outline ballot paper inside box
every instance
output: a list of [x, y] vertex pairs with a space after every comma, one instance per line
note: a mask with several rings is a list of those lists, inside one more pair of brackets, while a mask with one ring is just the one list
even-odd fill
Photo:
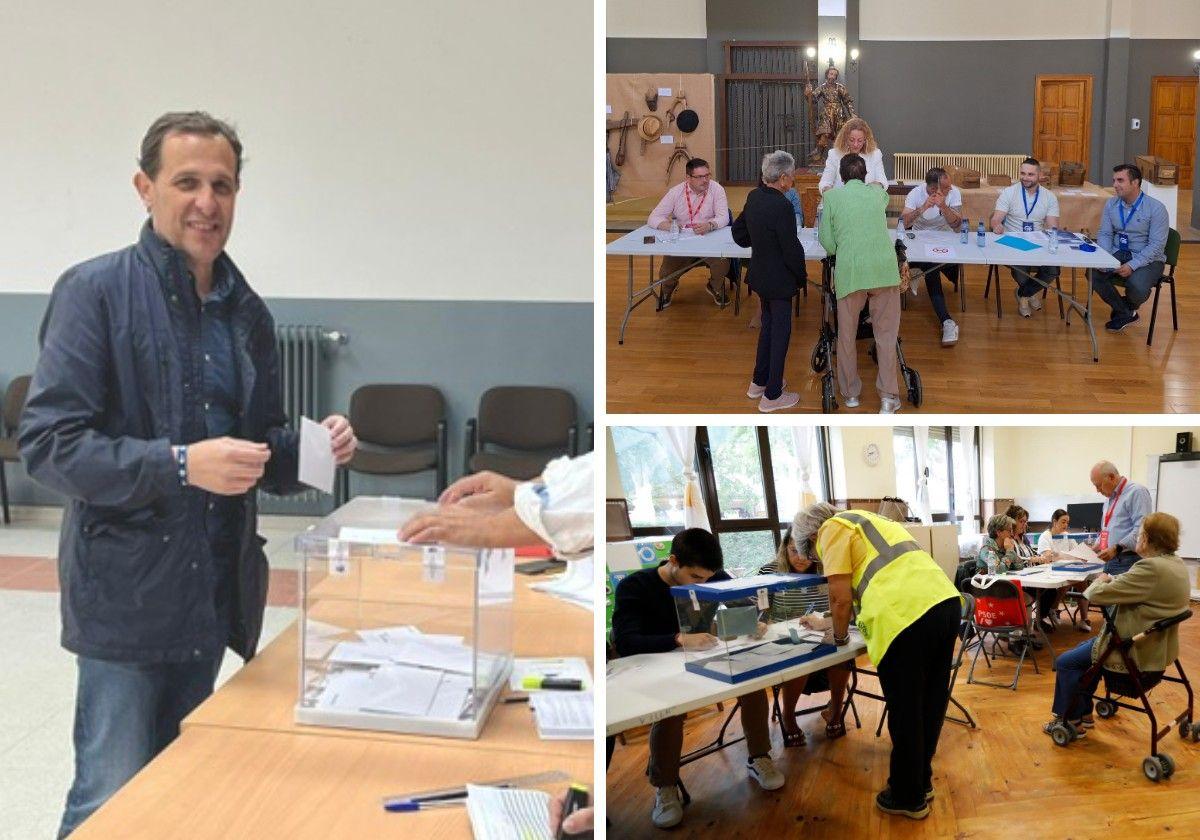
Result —
[[397, 531], [412, 517], [433, 506], [428, 501], [359, 496], [296, 538], [295, 545], [301, 560], [299, 691], [295, 720], [305, 724], [473, 738], [478, 737], [512, 669], [513, 552], [400, 543]]
[[706, 648], [684, 647], [685, 670], [730, 683], [740, 683], [833, 652], [834, 646], [821, 643], [822, 632], [808, 629], [800, 622], [805, 613], [821, 613], [828, 607], [827, 584], [824, 576], [808, 574], [770, 574], [711, 583], [671, 587], [681, 635], [709, 634], [715, 641]]

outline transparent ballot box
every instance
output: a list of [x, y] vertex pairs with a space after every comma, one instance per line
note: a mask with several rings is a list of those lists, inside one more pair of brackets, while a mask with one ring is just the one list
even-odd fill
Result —
[[433, 506], [429, 502], [395, 498], [357, 497], [296, 538], [296, 550], [301, 557], [300, 682], [296, 716], [298, 723], [469, 738], [478, 737], [512, 669], [513, 550], [489, 550], [399, 543], [396, 532], [412, 516]]
[[684, 647], [686, 670], [730, 683], [740, 683], [833, 652], [835, 646], [821, 643], [823, 631], [807, 629], [800, 620], [807, 614], [824, 614], [828, 609], [828, 589], [825, 577], [813, 574], [769, 574], [717, 582], [671, 587], [681, 634], [710, 634], [715, 642], [703, 648]]

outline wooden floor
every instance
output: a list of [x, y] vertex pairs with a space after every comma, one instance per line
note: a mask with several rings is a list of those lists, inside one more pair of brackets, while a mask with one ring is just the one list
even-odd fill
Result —
[[[874, 794], [886, 784], [890, 743], [886, 730], [878, 739], [874, 734], [881, 705], [873, 700], [857, 701], [863, 728], [856, 730], [849, 721], [847, 737], [826, 742], [817, 715], [804, 720], [808, 746], [783, 750], [777, 725], [772, 727], [773, 756], [788, 782], [782, 790], [768, 794], [746, 777], [744, 743], [684, 766], [681, 775], [693, 798], [681, 826], [666, 834], [649, 823], [654, 794], [644, 775], [646, 756], [645, 740], [616, 748], [608, 774], [607, 801], [611, 837], [828, 838], [956, 838], [962, 840], [1045, 838], [1135, 838], [1200, 836], [1200, 744], [1185, 743], [1173, 731], [1160, 748], [1176, 761], [1175, 777], [1155, 785], [1142, 776], [1141, 761], [1149, 752], [1148, 717], [1121, 710], [1110, 721], [1099, 720], [1086, 739], [1064, 748], [1057, 747], [1039, 728], [1047, 720], [1054, 686], [1046, 652], [1041, 652], [1042, 674], [1023, 669], [1017, 692], [965, 683], [965, 667], [953, 694], [975, 715], [978, 730], [947, 722], [934, 763], [935, 796], [930, 817], [920, 822], [884, 815], [874, 807]], [[1181, 625], [1182, 662], [1194, 680], [1200, 675], [1200, 617]], [[1151, 695], [1157, 713], [1173, 717], [1186, 707], [1182, 687], [1164, 684]], [[688, 724], [684, 750], [712, 740], [724, 716], [710, 715]], [[1060, 647], [1086, 637], [1074, 630], [1061, 629], [1050, 637]], [[1012, 675], [1011, 662], [1001, 662], [994, 674]], [[876, 686], [873, 678], [863, 678], [863, 685]], [[741, 734], [736, 719], [730, 730]]]
[[[948, 306], [962, 333], [954, 348], [940, 347], [940, 329], [923, 288], [902, 316], [900, 332], [907, 363], [918, 370], [925, 386], [922, 412], [1109, 413], [1200, 413], [1200, 383], [1195, 375], [1200, 363], [1200, 244], [1184, 244], [1176, 277], [1181, 330], [1172, 332], [1168, 289], [1161, 300], [1153, 347], [1145, 346], [1152, 299], [1141, 307], [1142, 320], [1121, 334], [1107, 334], [1102, 327], [1110, 312], [1103, 303], [1094, 303], [1100, 322], [1096, 330], [1101, 362], [1093, 364], [1087, 332], [1077, 316], [1066, 327], [1053, 300], [1028, 320], [1017, 316], [1012, 277], [1002, 276], [1004, 317], [997, 321], [993, 299], [983, 300], [986, 269], [972, 266], [966, 270], [967, 313], [960, 313], [957, 297], [948, 297]], [[633, 311], [623, 345], [616, 343], [626, 297], [627, 257], [607, 259], [606, 344], [607, 410], [611, 413], [757, 412], [757, 403], [744, 397], [754, 359], [758, 331], [748, 328], [748, 311], [735, 318], [732, 306], [720, 311], [705, 290], [706, 270], [695, 270], [684, 277], [671, 308], [656, 314], [652, 300]], [[792, 412], [820, 412], [820, 380], [808, 366], [820, 322], [819, 296], [812, 286], [793, 327], [785, 377], [791, 390], [799, 391], [802, 401]], [[859, 368], [864, 384], [861, 407], [841, 413], [877, 413], [880, 403], [874, 387], [875, 367], [866, 354], [866, 342], [859, 342]], [[647, 284], [648, 259], [635, 259], [635, 288]], [[819, 263], [809, 263], [810, 277], [819, 277]], [[905, 401], [903, 414], [916, 411]]]

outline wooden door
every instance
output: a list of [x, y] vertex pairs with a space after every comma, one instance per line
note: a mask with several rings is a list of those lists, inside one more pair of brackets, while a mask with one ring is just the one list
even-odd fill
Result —
[[1192, 188], [1195, 141], [1197, 77], [1157, 76], [1152, 79], [1149, 154], [1163, 158], [1179, 165], [1179, 188], [1186, 189]]
[[1092, 87], [1092, 75], [1038, 75], [1035, 84], [1035, 102], [1033, 156], [1039, 160], [1052, 162], [1077, 161], [1084, 165], [1086, 173], [1089, 160]]

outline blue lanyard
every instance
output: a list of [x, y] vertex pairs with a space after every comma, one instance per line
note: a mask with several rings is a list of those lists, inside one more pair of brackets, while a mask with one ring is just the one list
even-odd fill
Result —
[[1144, 192], [1139, 195], [1138, 199], [1134, 204], [1131, 209], [1127, 218], [1125, 215], [1122, 202], [1118, 199], [1117, 207], [1120, 217], [1122, 232], [1126, 229], [1127, 223], [1132, 220], [1137, 210], [1145, 196]]
[[1032, 206], [1028, 204], [1026, 189], [1022, 186], [1020, 188], [1026, 219], [1028, 219], [1033, 210], [1036, 208], [1037, 202], [1040, 196], [1040, 186], [1035, 189], [1035, 197]]

